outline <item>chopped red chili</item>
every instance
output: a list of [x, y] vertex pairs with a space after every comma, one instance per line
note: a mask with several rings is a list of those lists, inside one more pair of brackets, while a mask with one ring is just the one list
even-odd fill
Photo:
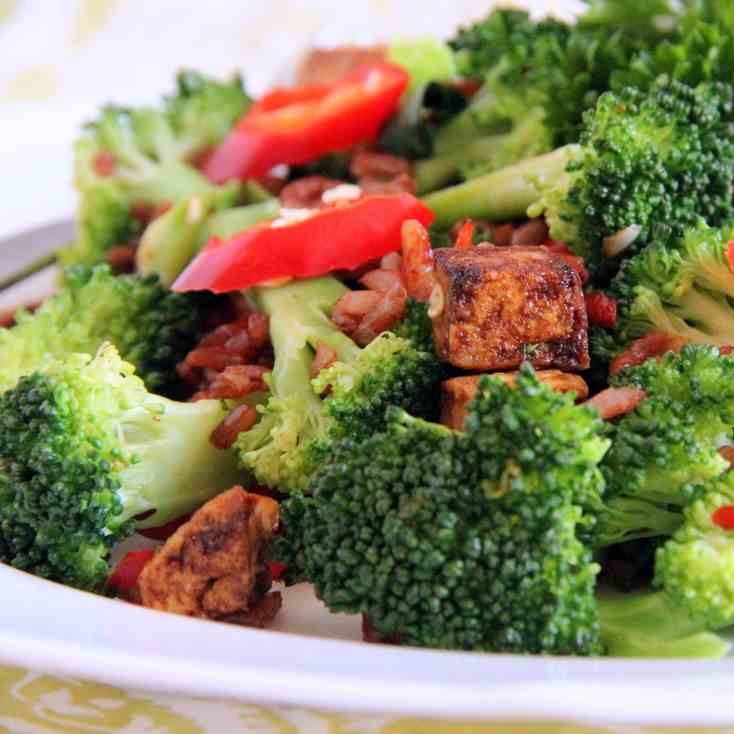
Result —
[[719, 508], [711, 515], [712, 522], [725, 530], [734, 530], [734, 505], [727, 505]]

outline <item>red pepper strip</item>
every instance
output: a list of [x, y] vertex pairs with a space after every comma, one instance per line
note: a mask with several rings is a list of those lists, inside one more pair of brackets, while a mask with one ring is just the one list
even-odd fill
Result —
[[107, 584], [109, 588], [121, 592], [127, 592], [136, 588], [139, 577], [147, 563], [152, 559], [155, 554], [155, 549], [144, 549], [146, 550], [128, 552], [118, 563], [109, 578]]
[[609, 328], [615, 327], [617, 320], [617, 301], [603, 292], [598, 291], [585, 293], [585, 300], [588, 317], [590, 322]]
[[473, 238], [475, 226], [473, 221], [470, 219], [466, 219], [461, 225], [457, 233], [454, 247], [458, 249], [470, 249], [473, 245]]
[[723, 529], [728, 530], [734, 530], [734, 506], [730, 505], [719, 507], [712, 515], [711, 518], [714, 523]]
[[726, 257], [730, 268], [734, 273], [734, 240], [727, 241], [726, 252]]
[[191, 518], [190, 514], [171, 521], [163, 525], [146, 528], [139, 528], [137, 532], [147, 538], [154, 540], [167, 540], [174, 532]]
[[274, 228], [272, 222], [256, 225], [226, 240], [212, 239], [173, 284], [173, 291], [209, 290], [218, 293], [239, 290], [282, 278], [307, 278], [325, 274], [335, 270], [352, 270], [365, 263], [401, 248], [401, 224], [408, 219], [416, 219], [426, 226], [434, 220], [433, 212], [411, 194], [368, 196], [347, 204], [315, 211], [310, 218]]
[[105, 149], [100, 149], [92, 159], [91, 164], [92, 168], [97, 175], [101, 177], [111, 176], [115, 171], [117, 162], [113, 154], [109, 151]]
[[400, 67], [386, 63], [375, 63], [359, 67], [335, 84], [310, 86], [293, 89], [277, 89], [266, 95], [248, 111], [206, 162], [204, 172], [214, 183], [222, 183], [230, 179], [243, 179], [262, 176], [277, 164], [296, 164], [314, 160], [327, 153], [348, 148], [360, 142], [374, 139], [383, 125], [396, 109], [401, 96], [409, 81], [409, 75]]
[[270, 573], [273, 581], [280, 580], [284, 571], [286, 567], [284, 563], [277, 561], [271, 561], [269, 565]]

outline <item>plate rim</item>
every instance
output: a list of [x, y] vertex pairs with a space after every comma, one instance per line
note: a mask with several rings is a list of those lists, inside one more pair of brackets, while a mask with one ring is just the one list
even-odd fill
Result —
[[[137, 690], [272, 705], [300, 706], [327, 710], [484, 721], [568, 721], [591, 724], [720, 726], [734, 724], [734, 717], [720, 704], [734, 683], [734, 661], [642, 661], [496, 655], [374, 645], [275, 631], [244, 628], [157, 611], [73, 589], [0, 564], [0, 588], [19, 603], [0, 605], [0, 661], [53, 674], [71, 675]], [[50, 600], [56, 613], [50, 620], [47, 614]]]

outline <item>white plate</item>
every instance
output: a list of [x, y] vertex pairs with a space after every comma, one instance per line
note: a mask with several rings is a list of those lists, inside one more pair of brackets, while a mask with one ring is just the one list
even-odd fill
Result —
[[[601, 723], [693, 725], [724, 725], [734, 723], [734, 712], [727, 701], [734, 687], [734, 660], [699, 662], [551, 658], [430, 651], [362, 643], [359, 617], [328, 614], [305, 584], [285, 591], [284, 607], [273, 630], [255, 630], [175, 616], [84, 593], [0, 565], [0, 661], [41, 671], [79, 676], [131, 688], [320, 708], [449, 718], [505, 720], [514, 719], [546, 721], [556, 719]], [[12, 244], [21, 250], [39, 240], [38, 232], [32, 231]], [[34, 298], [33, 288], [22, 293], [29, 301]], [[11, 258], [1, 257], [6, 269]]]

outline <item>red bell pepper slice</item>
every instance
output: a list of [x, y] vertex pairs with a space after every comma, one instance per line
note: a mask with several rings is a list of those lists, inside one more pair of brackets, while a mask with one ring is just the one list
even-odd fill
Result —
[[410, 194], [402, 193], [394, 195], [374, 195], [313, 212], [310, 218], [281, 226], [273, 226], [273, 222], [258, 224], [226, 240], [212, 239], [173, 284], [173, 291], [209, 290], [218, 293], [239, 290], [278, 279], [315, 277], [336, 270], [350, 270], [401, 248], [401, 226], [407, 219], [415, 219], [427, 227], [435, 216], [423, 203]]
[[726, 251], [726, 255], [727, 259], [730, 269], [734, 272], [734, 240], [727, 241]]
[[120, 593], [125, 593], [134, 590], [137, 586], [139, 577], [147, 563], [152, 559], [155, 554], [155, 549], [144, 549], [146, 550], [128, 552], [118, 563], [109, 578], [107, 584], [109, 588]]
[[266, 95], [248, 111], [206, 162], [204, 172], [212, 182], [221, 183], [231, 179], [243, 179], [262, 176], [277, 164], [296, 164], [314, 160], [329, 152], [346, 149], [360, 142], [374, 139], [385, 122], [395, 111], [401, 96], [409, 82], [409, 75], [400, 67], [385, 62], [360, 66], [334, 85], [315, 85], [292, 89], [277, 89]]
[[615, 299], [600, 291], [594, 291], [585, 293], [585, 301], [589, 321], [607, 328], [612, 328], [616, 325], [618, 316], [618, 305]]
[[734, 506], [730, 505], [726, 505], [719, 508], [712, 514], [711, 518], [713, 523], [725, 530], [734, 530]]

